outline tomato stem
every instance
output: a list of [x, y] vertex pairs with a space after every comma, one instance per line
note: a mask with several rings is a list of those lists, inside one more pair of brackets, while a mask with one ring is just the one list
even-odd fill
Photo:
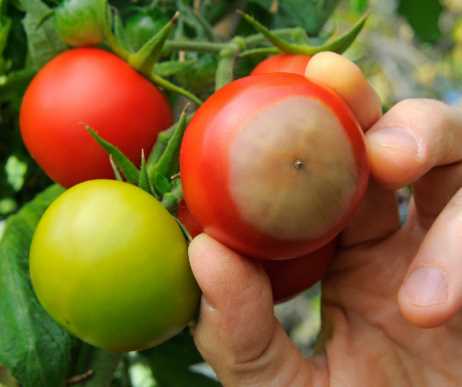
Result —
[[181, 87], [176, 85], [164, 78], [156, 74], [152, 73], [149, 77], [151, 80], [159, 86], [165, 89], [184, 96], [196, 104], [201, 105], [203, 101], [192, 93], [185, 89]]
[[[222, 42], [196, 41], [182, 39], [178, 40], [168, 40], [165, 44], [163, 53], [166, 54], [174, 50], [181, 50], [199, 52], [204, 52], [217, 53], [229, 47], [232, 42]], [[294, 41], [306, 41], [307, 37], [305, 31], [300, 26], [295, 28], [287, 28], [275, 30], [272, 32], [277, 36], [287, 38]], [[246, 47], [252, 47], [263, 43], [267, 40], [264, 35], [259, 33], [244, 37]]]
[[229, 46], [221, 51], [217, 69], [216, 73], [215, 84], [215, 91], [221, 88], [234, 79], [234, 68], [236, 59], [239, 53], [246, 45], [245, 39], [240, 37], [236, 37], [230, 42]]

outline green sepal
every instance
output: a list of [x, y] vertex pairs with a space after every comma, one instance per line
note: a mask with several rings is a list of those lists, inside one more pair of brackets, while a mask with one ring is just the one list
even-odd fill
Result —
[[173, 134], [177, 125], [176, 122], [173, 126], [168, 129], [161, 132], [158, 136], [155, 144], [150, 154], [149, 154], [147, 163], [148, 165], [148, 169], [154, 166], [161, 156], [165, 149], [167, 145], [169, 140]]
[[175, 24], [179, 14], [177, 12], [170, 21], [155, 35], [148, 41], [135, 53], [128, 55], [128, 63], [133, 67], [146, 75], [150, 76], [154, 66], [161, 54], [163, 47]]
[[140, 168], [138, 185], [139, 187], [147, 192], [156, 196], [152, 185], [147, 172], [147, 166], [145, 157], [144, 150], [142, 150], [141, 157], [141, 164]]
[[161, 202], [164, 207], [171, 213], [175, 213], [180, 203], [183, 199], [183, 192], [182, 188], [181, 179], [177, 178], [172, 182], [170, 191], [164, 194]]
[[339, 37], [333, 39], [320, 46], [311, 46], [304, 44], [296, 44], [290, 43], [278, 37], [254, 18], [244, 12], [238, 11], [248, 23], [252, 25], [257, 31], [261, 33], [276, 47], [281, 51], [289, 54], [312, 55], [320, 52], [329, 51], [341, 54], [349, 48], [363, 28], [368, 18], [368, 14], [363, 15], [355, 25], [347, 32]]
[[120, 172], [111, 155], [109, 155], [109, 159], [111, 166], [112, 169], [115, 177], [117, 181], [124, 181], [124, 180]]
[[101, 137], [90, 127], [86, 126], [86, 130], [105, 151], [111, 156], [114, 163], [117, 167], [122, 173], [128, 182], [137, 185], [140, 179], [138, 170], [131, 160], [130, 160], [116, 147]]
[[166, 194], [174, 188], [171, 179], [179, 170], [178, 160], [180, 148], [183, 137], [188, 121], [185, 111], [183, 111], [176, 125], [172, 127], [171, 132], [167, 132], [168, 140], [157, 147], [154, 148], [152, 153], [149, 158], [147, 169], [148, 171], [149, 179], [152, 183], [155, 191], [161, 195]]

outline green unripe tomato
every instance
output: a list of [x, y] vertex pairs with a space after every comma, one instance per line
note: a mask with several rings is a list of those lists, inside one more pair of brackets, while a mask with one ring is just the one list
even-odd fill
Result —
[[139, 49], [168, 23], [169, 18], [161, 13], [162, 12], [154, 10], [150, 12], [143, 11], [132, 16], [127, 21], [125, 27], [125, 38], [130, 48], [135, 51]]
[[72, 333], [84, 341], [110, 351], [127, 351], [144, 349], [161, 343], [181, 331], [194, 317], [198, 307], [200, 293], [189, 266], [185, 239], [176, 221], [158, 201], [141, 189], [130, 184], [112, 180], [93, 180], [76, 185], [61, 195], [46, 211], [40, 221], [33, 237], [30, 254], [30, 272], [33, 286], [40, 302], [52, 317]]
[[65, 0], [56, 8], [55, 15], [56, 28], [58, 33], [65, 43], [73, 47], [77, 47], [97, 45], [103, 42], [107, 7], [107, 0]]

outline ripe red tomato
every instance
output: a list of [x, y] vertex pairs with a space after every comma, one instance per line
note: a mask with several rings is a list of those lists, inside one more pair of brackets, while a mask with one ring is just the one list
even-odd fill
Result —
[[33, 80], [27, 90], [20, 110], [20, 124], [22, 136], [26, 146], [34, 158], [50, 177], [62, 185], [68, 187], [82, 181], [98, 178], [113, 178], [113, 173], [107, 155], [85, 130], [85, 125], [89, 125], [104, 138], [118, 147], [135, 163], [139, 165], [142, 148], [147, 155], [156, 139], [158, 132], [170, 126], [172, 121], [172, 114], [166, 99], [157, 88], [118, 57], [104, 50], [93, 48], [80, 48], [67, 51], [59, 55], [45, 65]]
[[[281, 303], [290, 299], [322, 280], [333, 257], [335, 252], [335, 240], [316, 251], [303, 257], [285, 260], [263, 260], [259, 262], [263, 267], [269, 277], [271, 284], [274, 303]], [[203, 231], [201, 226], [188, 209], [184, 200], [178, 208], [177, 216], [180, 221], [186, 228], [193, 238]]]
[[318, 249], [334, 238], [344, 227], [354, 212], [367, 186], [368, 168], [363, 135], [356, 119], [344, 101], [332, 91], [313, 83], [300, 75], [283, 73], [247, 77], [230, 83], [207, 100], [196, 113], [187, 130], [181, 147], [180, 164], [186, 203], [194, 216], [203, 227], [206, 233], [233, 249], [245, 255], [263, 259], [284, 259], [307, 254]]
[[258, 75], [270, 73], [280, 72], [293, 73], [303, 75], [305, 75], [305, 70], [310, 59], [310, 57], [305, 55], [281, 54], [269, 57], [258, 64], [251, 73], [251, 75]]

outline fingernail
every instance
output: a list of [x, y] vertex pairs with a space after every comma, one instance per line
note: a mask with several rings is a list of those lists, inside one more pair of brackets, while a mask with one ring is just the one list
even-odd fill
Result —
[[441, 304], [447, 302], [448, 296], [448, 285], [446, 273], [436, 267], [420, 267], [413, 271], [406, 280], [401, 290], [406, 298], [414, 305], [426, 307]]
[[389, 151], [402, 153], [405, 152], [409, 155], [415, 155], [419, 158], [419, 147], [416, 139], [407, 129], [391, 128], [386, 128], [370, 132], [367, 136], [367, 145], [374, 147], [378, 147], [382, 150], [384, 149]]

